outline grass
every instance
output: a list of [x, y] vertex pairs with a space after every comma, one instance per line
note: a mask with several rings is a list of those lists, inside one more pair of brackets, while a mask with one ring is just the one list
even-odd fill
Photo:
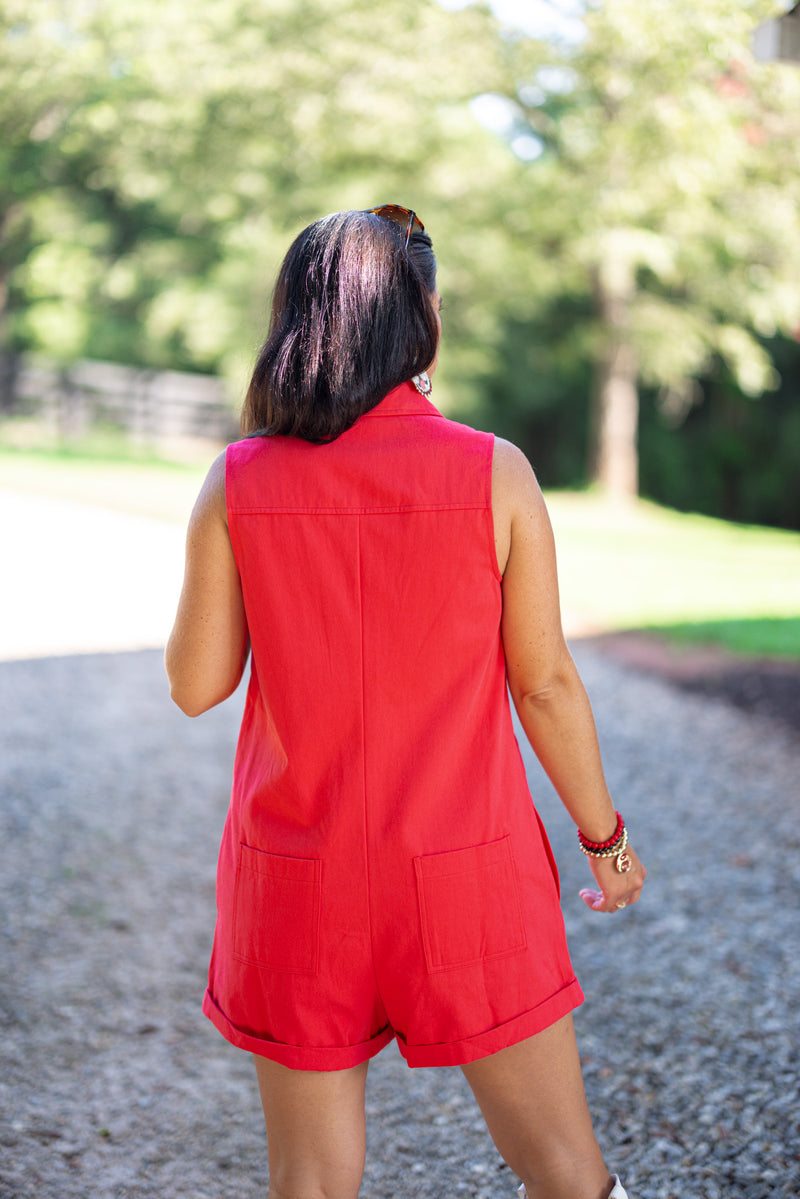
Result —
[[741, 656], [793, 660], [800, 661], [800, 619], [788, 617], [783, 619], [773, 618], [687, 622], [657, 626], [652, 630], [678, 646], [705, 646], [718, 647]]
[[563, 609], [583, 614], [598, 631], [641, 629], [654, 630], [679, 643], [718, 645], [740, 654], [800, 659], [800, 533], [731, 523], [693, 514], [682, 514], [641, 500], [629, 507], [609, 504], [591, 493], [552, 493], [547, 497], [557, 541]]
[[0, 486], [9, 489], [40, 494], [73, 502], [89, 504], [169, 521], [186, 522], [207, 470], [218, 451], [209, 447], [202, 464], [188, 464], [165, 461], [147, 452], [125, 452], [116, 447], [113, 455], [101, 444], [81, 445], [80, 449], [54, 449], [20, 450], [0, 444]]
[[[586, 627], [598, 631], [644, 629], [659, 632], [677, 644], [717, 645], [743, 655], [772, 656], [800, 660], [800, 533], [739, 525], [692, 514], [683, 514], [642, 501], [628, 506], [614, 506], [590, 493], [551, 492], [547, 498], [557, 541], [562, 602], [565, 612], [577, 615]], [[214, 446], [202, 452], [204, 462], [188, 466], [120, 452], [109, 458], [109, 447], [87, 445], [73, 451], [12, 449], [0, 443], [0, 486], [185, 523], [207, 469], [216, 454]]]

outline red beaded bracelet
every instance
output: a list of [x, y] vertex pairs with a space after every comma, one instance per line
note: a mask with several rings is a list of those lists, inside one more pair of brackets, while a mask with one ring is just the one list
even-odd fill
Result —
[[617, 824], [614, 833], [606, 840], [602, 842], [596, 842], [591, 840], [585, 836], [579, 828], [577, 831], [578, 839], [583, 849], [589, 851], [589, 853], [601, 853], [610, 849], [622, 838], [625, 830], [624, 820], [619, 812], [615, 812], [617, 819]]

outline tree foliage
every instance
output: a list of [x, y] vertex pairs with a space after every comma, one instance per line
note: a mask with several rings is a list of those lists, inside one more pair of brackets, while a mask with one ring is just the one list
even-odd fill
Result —
[[[584, 38], [558, 44], [501, 29], [484, 4], [447, 12], [434, 0], [205, 0], [201, 6], [185, 0], [0, 0], [0, 348], [219, 372], [241, 384], [264, 329], [271, 283], [291, 235], [323, 212], [394, 201], [415, 207], [435, 239], [447, 337], [436, 386], [439, 402], [524, 444], [546, 484], [572, 484], [585, 478], [589, 440], [596, 473], [610, 489], [630, 493], [639, 475], [648, 492], [671, 503], [717, 505], [728, 514], [800, 522], [800, 483], [786, 481], [796, 421], [798, 358], [789, 337], [800, 324], [800, 70], [757, 63], [749, 50], [752, 27], [779, 6], [769, 0], [601, 0], [587, 4]], [[479, 95], [503, 97], [508, 127], [498, 138], [473, 117]], [[743, 473], [761, 469], [746, 444], [769, 458], [763, 484], [744, 486]], [[762, 434], [772, 421], [777, 431], [774, 451]]]
[[[6, 289], [5, 344], [41, 348], [65, 357], [80, 354], [222, 371], [249, 352], [262, 331], [268, 288], [290, 234], [322, 212], [395, 200], [416, 206], [433, 231], [460, 226], [466, 233], [438, 239], [454, 279], [473, 265], [479, 281], [487, 253], [470, 263], [469, 247], [489, 178], [513, 177], [518, 164], [473, 121], [466, 104], [474, 89], [492, 84], [483, 47], [495, 34], [485, 11], [450, 15], [431, 0], [412, 0], [402, 6], [356, 0], [209, 0], [200, 7], [185, 0], [140, 0], [136, 3], [0, 0], [5, 33], [0, 42], [0, 70], [4, 78], [2, 192], [2, 266]], [[476, 161], [488, 174], [473, 182]]]
[[800, 326], [800, 71], [755, 62], [749, 47], [754, 23], [773, 13], [776, 5], [756, 0], [734, 5], [726, 0], [605, 0], [587, 11], [585, 39], [562, 49], [523, 37], [508, 43], [506, 96], [513, 104], [517, 127], [527, 127], [540, 142], [543, 155], [529, 166], [527, 193], [532, 199], [527, 237], [554, 266], [550, 283], [555, 295], [570, 291], [592, 297], [592, 317], [568, 337], [594, 363], [596, 476], [611, 491], [630, 494], [636, 487], [637, 384], [657, 389], [668, 414], [687, 413], [697, 392], [693, 380], [721, 369], [746, 396], [758, 396], [779, 381], [765, 342]]

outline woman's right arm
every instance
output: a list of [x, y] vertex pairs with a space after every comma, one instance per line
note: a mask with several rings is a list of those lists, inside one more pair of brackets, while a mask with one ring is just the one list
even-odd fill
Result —
[[241, 679], [249, 650], [249, 638], [240, 579], [233, 553], [227, 523], [225, 483], [225, 457], [223, 453], [213, 464], [194, 507], [187, 532], [185, 574], [174, 625], [166, 647], [165, 661], [172, 699], [187, 715], [196, 716], [221, 702], [234, 692]]
[[[616, 823], [615, 809], [604, 776], [598, 740], [590, 703], [565, 641], [561, 621], [554, 540], [546, 506], [534, 473], [522, 452], [509, 443], [496, 438], [493, 474], [493, 507], [499, 568], [503, 576], [502, 632], [510, 692], [526, 736], [575, 824], [590, 840], [601, 842], [612, 836]], [[585, 893], [584, 900], [596, 910], [613, 911], [619, 902], [632, 903], [638, 899], [646, 872], [632, 849], [628, 849], [633, 863], [631, 871], [619, 874], [613, 859], [587, 859], [601, 891]]]

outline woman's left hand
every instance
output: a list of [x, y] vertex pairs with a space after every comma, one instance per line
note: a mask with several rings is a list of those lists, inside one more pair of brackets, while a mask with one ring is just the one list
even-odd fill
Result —
[[631, 868], [622, 874], [617, 869], [616, 858], [587, 857], [591, 869], [600, 890], [582, 888], [580, 895], [586, 905], [594, 911], [612, 913], [638, 902], [647, 872], [634, 850], [629, 844], [625, 851], [631, 862]]

